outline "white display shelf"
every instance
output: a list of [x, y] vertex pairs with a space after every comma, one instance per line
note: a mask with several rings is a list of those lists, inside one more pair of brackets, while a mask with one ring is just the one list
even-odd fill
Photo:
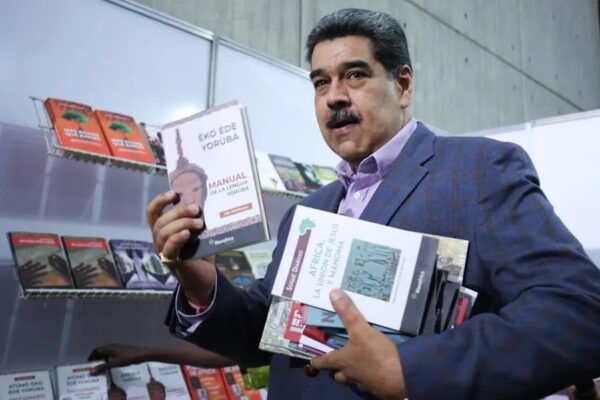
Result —
[[115, 289], [28, 289], [21, 292], [21, 297], [27, 299], [74, 299], [97, 298], [126, 299], [169, 298], [172, 294], [172, 290], [137, 290]]

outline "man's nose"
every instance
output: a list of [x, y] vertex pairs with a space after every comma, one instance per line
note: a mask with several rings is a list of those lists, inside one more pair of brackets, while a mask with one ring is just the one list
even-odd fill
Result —
[[350, 99], [348, 91], [346, 86], [342, 82], [333, 80], [330, 85], [327, 95], [327, 104], [330, 109], [343, 108], [347, 107], [350, 103]]

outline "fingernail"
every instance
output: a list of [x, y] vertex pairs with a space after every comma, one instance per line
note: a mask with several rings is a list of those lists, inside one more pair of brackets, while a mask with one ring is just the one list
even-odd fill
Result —
[[187, 239], [190, 235], [190, 234], [189, 230], [185, 230], [180, 233], [181, 237]]
[[329, 294], [330, 300], [332, 303], [337, 302], [342, 298], [343, 294], [343, 293], [342, 289], [338, 288], [334, 288], [336, 289], [332, 289]]
[[189, 205], [188, 207], [189, 211], [193, 213], [195, 215], [199, 213], [199, 207], [195, 205]]
[[164, 193], [164, 196], [167, 197], [172, 197], [175, 193], [175, 192], [171, 190], [172, 191], [168, 191]]
[[197, 218], [199, 219], [195, 219], [195, 226], [198, 228], [202, 228], [204, 226], [204, 222], [202, 218]]

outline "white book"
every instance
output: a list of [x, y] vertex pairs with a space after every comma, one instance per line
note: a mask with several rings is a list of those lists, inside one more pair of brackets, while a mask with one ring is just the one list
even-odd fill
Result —
[[349, 294], [358, 308], [369, 322], [413, 335], [419, 334], [428, 301], [437, 255], [438, 240], [428, 236], [305, 207], [297, 206], [271, 294], [334, 312], [329, 299], [330, 290], [341, 287]]
[[162, 126], [162, 134], [169, 181], [172, 190], [178, 193], [183, 204], [194, 204], [203, 209], [203, 217], [206, 228], [200, 235], [201, 240], [194, 242], [195, 246], [188, 246], [186, 257], [200, 257], [238, 248], [269, 239], [268, 227], [262, 199], [251, 138], [245, 108], [237, 102], [231, 102]]
[[112, 383], [109, 390], [121, 390], [125, 392], [127, 400], [150, 400], [147, 385], [150, 381], [150, 376], [146, 364], [137, 364], [124, 367], [114, 368], [110, 369], [109, 377], [112, 381]]
[[259, 178], [262, 189], [274, 191], [286, 191], [284, 184], [274, 167], [268, 154], [260, 151], [255, 151], [255, 155]]
[[180, 367], [178, 364], [171, 364], [156, 362], [149, 362], [144, 365], [147, 365], [150, 375], [150, 382], [147, 386], [150, 394], [150, 398], [157, 398], [152, 395], [159, 395], [163, 392], [167, 400], [190, 400], [190, 396], [188, 392], [187, 386]]
[[308, 347], [319, 351], [324, 353], [328, 353], [334, 350], [333, 348], [316, 340], [309, 337], [305, 335], [301, 335], [300, 338], [299, 344], [303, 346], [308, 346]]
[[5, 400], [54, 400], [49, 372], [44, 370], [3, 375], [0, 375], [0, 399]]
[[87, 363], [74, 365], [60, 366], [56, 367], [57, 381], [59, 400], [107, 400], [108, 386], [106, 375], [91, 376], [90, 373], [91, 368], [101, 363], [99, 362]]

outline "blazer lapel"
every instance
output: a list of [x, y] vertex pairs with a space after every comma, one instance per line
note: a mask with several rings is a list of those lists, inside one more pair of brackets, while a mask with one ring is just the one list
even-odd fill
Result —
[[319, 190], [319, 196], [309, 196], [303, 200], [301, 204], [305, 206], [336, 213], [339, 207], [339, 204], [345, 194], [345, 189], [342, 183], [338, 180]]
[[389, 170], [361, 215], [360, 219], [381, 224], [387, 225], [395, 213], [423, 179], [429, 171], [423, 164], [433, 156], [433, 143], [436, 136], [423, 125], [419, 123], [415, 131]]

